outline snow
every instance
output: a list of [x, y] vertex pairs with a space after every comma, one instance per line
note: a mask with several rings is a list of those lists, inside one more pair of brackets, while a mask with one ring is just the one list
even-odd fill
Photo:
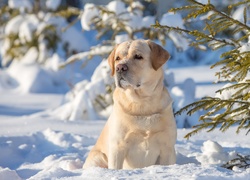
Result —
[[[1, 179], [51, 179], [55, 178], [72, 179], [149, 179], [212, 179], [248, 179], [250, 176], [250, 169], [233, 171], [221, 168], [220, 164], [231, 157], [236, 153], [248, 154], [250, 146], [244, 132], [235, 136], [235, 127], [223, 134], [217, 130], [211, 133], [201, 133], [193, 137], [189, 141], [182, 137], [191, 130], [187, 129], [178, 129], [178, 135], [176, 147], [177, 157], [177, 164], [169, 166], [153, 166], [140, 169], [130, 170], [111, 170], [99, 168], [91, 168], [86, 170], [80, 169], [89, 151], [93, 146], [106, 121], [80, 121], [68, 122], [49, 117], [45, 117], [38, 113], [32, 115], [18, 116], [9, 115], [7, 116], [0, 115], [0, 145], [1, 149], [0, 158], [0, 175]], [[50, 101], [60, 103], [62, 96], [52, 95], [47, 99], [43, 99], [49, 95], [43, 94], [38, 95], [32, 94], [33, 98], [29, 98], [29, 103], [35, 106], [43, 102], [43, 108], [51, 106]], [[21, 100], [22, 96], [16, 94], [12, 94], [12, 98], [17, 102], [29, 109], [26, 101]], [[14, 102], [1, 99], [0, 103], [7, 105]]]
[[239, 49], [240, 53], [242, 53], [250, 51], [250, 40], [249, 42], [242, 45]]
[[185, 29], [184, 25], [183, 20], [180, 14], [168, 13], [167, 13], [163, 15], [161, 20], [160, 23], [162, 25], [166, 25], [174, 27], [179, 27], [177, 28]]
[[[177, 14], [171, 13], [165, 13], [162, 17], [160, 21], [160, 24], [164, 26], [165, 25], [174, 27], [182, 29], [185, 29], [184, 24], [184, 23], [180, 14], [176, 13]], [[183, 35], [180, 35], [180, 34], [173, 31], [170, 31], [168, 34], [168, 35], [173, 41], [176, 46], [184, 50], [187, 50], [189, 46], [189, 43], [185, 37], [184, 39]]]
[[86, 3], [88, 4], [85, 4], [84, 9], [84, 11], [81, 17], [81, 25], [83, 29], [87, 31], [91, 30], [91, 26], [90, 25], [93, 18], [97, 16], [98, 18], [99, 14], [98, 9], [96, 8], [94, 4], [90, 3]]
[[0, 179], [8, 179], [6, 178], [10, 179], [21, 180], [21, 179], [15, 171], [11, 170], [8, 168], [1, 168], [0, 166]]
[[[7, 67], [10, 57], [5, 56], [6, 51], [11, 45], [10, 39], [5, 39], [0, 43], [1, 49], [1, 63], [6, 66], [0, 70], [0, 179], [116, 179], [245, 179], [250, 179], [250, 169], [241, 169], [234, 166], [232, 171], [221, 167], [221, 165], [236, 157], [236, 154], [249, 155], [250, 145], [245, 130], [236, 135], [236, 126], [222, 134], [218, 128], [209, 133], [203, 131], [193, 136], [188, 140], [183, 138], [191, 129], [186, 128], [197, 124], [201, 111], [189, 116], [184, 114], [176, 117], [178, 135], [176, 145], [177, 161], [175, 165], [167, 166], [153, 166], [131, 170], [113, 170], [98, 168], [82, 169], [83, 164], [90, 150], [95, 143], [112, 109], [112, 99], [111, 94], [106, 93], [113, 83], [107, 61], [101, 58], [88, 59], [89, 56], [106, 55], [113, 49], [112, 45], [93, 46], [95, 32], [91, 31], [93, 18], [97, 17], [114, 27], [118, 25], [114, 22], [110, 23], [114, 18], [113, 16], [119, 17], [128, 27], [127, 31], [140, 29], [144, 27], [148, 28], [155, 23], [156, 16], [143, 16], [142, 10], [143, 6], [140, 2], [132, 2], [132, 6], [136, 9], [136, 14], [120, 0], [110, 2], [102, 7], [114, 12], [115, 14], [104, 14], [101, 18], [98, 8], [93, 4], [85, 4], [80, 23], [86, 36], [82, 35], [75, 26], [69, 27], [64, 32], [60, 31], [69, 25], [66, 19], [61, 17], [56, 17], [51, 13], [38, 12], [37, 16], [24, 13], [31, 10], [33, 1], [25, 0], [8, 0], [9, 7], [21, 10], [21, 14], [7, 22], [4, 33], [8, 35], [15, 34], [20, 38], [15, 43], [31, 41], [33, 33], [40, 34], [45, 30], [47, 25], [56, 25], [56, 32], [61, 39], [55, 51], [47, 49], [48, 43], [43, 35], [38, 37], [38, 47], [21, 47], [26, 54], [22, 57], [18, 57]], [[171, 53], [171, 58], [165, 68], [165, 82], [174, 102], [173, 106], [175, 111], [188, 104], [205, 96], [215, 96], [225, 99], [229, 98], [232, 92], [226, 91], [222, 94], [214, 93], [226, 84], [212, 84], [216, 81], [215, 74], [220, 68], [210, 69], [209, 64], [219, 58], [220, 51], [211, 54], [211, 51], [201, 52], [188, 47], [188, 41], [180, 35], [170, 31], [168, 35], [175, 43], [167, 42], [166, 49]], [[169, 25], [185, 29], [183, 21], [180, 14], [165, 13], [160, 20], [161, 25]], [[45, 5], [52, 11], [57, 9], [62, 0], [45, 0]], [[114, 37], [117, 44], [129, 39], [127, 34], [120, 33]], [[65, 44], [68, 44], [68, 52], [82, 52], [72, 56], [66, 60]], [[98, 97], [105, 101], [104, 109], [97, 106], [95, 101]], [[240, 7], [232, 16], [243, 21]], [[239, 50], [243, 52], [249, 51], [249, 43], [245, 43]], [[69, 63], [64, 69], [60, 69], [60, 65], [64, 65]], [[174, 44], [179, 48], [182, 52], [177, 51]], [[88, 64], [82, 69], [82, 63]], [[38, 60], [43, 66], [37, 65]], [[76, 58], [82, 61], [75, 62]]]
[[[116, 19], [118, 19], [123, 22], [126, 26], [126, 31], [137, 30], [141, 29], [145, 27], [148, 28], [153, 24], [155, 23], [155, 17], [153, 16], [147, 16], [143, 17], [143, 11], [142, 13], [143, 5], [139, 2], [132, 2], [131, 7], [126, 7], [125, 3], [119, 0], [115, 1], [113, 1], [109, 2], [106, 6], [101, 7], [111, 13], [102, 12], [93, 4], [89, 3], [85, 4], [84, 9], [84, 11], [81, 17], [81, 24], [83, 29], [87, 31], [91, 30], [91, 25], [93, 25], [93, 18], [97, 17], [101, 19], [103, 24], [110, 24], [112, 28], [112, 29], [116, 29], [120, 24], [117, 23]], [[133, 10], [131, 8], [132, 6]], [[99, 15], [102, 14], [102, 16]]]
[[[100, 65], [97, 67], [92, 76], [90, 82], [86, 80], [82, 81], [77, 84], [76, 85], [72, 91], [68, 92], [66, 96], [67, 100], [67, 102], [60, 107], [54, 110], [51, 114], [52, 114], [62, 119], [68, 119], [72, 121], [81, 119], [88, 120], [93, 120], [107, 118], [107, 117], [110, 113], [111, 112], [106, 113], [108, 112], [99, 111], [95, 108], [94, 103], [97, 96], [101, 95], [106, 92], [106, 86], [112, 83], [112, 80], [110, 76], [110, 69], [109, 69], [107, 61], [102, 61]], [[107, 96], [112, 96], [107, 94], [105, 99], [109, 99], [110, 102], [112, 98]]]
[[201, 147], [202, 154], [196, 158], [202, 164], [224, 164], [230, 160], [235, 158], [237, 157], [237, 153], [235, 151], [229, 152], [230, 153], [224, 151], [222, 146], [216, 142], [209, 140], [204, 142], [202, 148]]
[[19, 37], [21, 42], [23, 43], [27, 42], [31, 42], [33, 37], [33, 33], [39, 24], [39, 22], [36, 16], [34, 15], [28, 15], [25, 19], [24, 17], [22, 24], [18, 27], [19, 29]]
[[[178, 136], [176, 145], [177, 161], [176, 165], [166, 166], [152, 166], [140, 169], [130, 170], [112, 170], [99, 168], [81, 169], [89, 151], [95, 143], [106, 121], [97, 120], [95, 121], [84, 121], [80, 120], [70, 121], [63, 121], [58, 118], [51, 116], [49, 112], [64, 103], [65, 99], [63, 95], [49, 94], [21, 94], [7, 91], [6, 89], [2, 89], [0, 99], [0, 175], [1, 179], [104, 179], [208, 179], [250, 179], [250, 169], [240, 169], [236, 168], [229, 170], [221, 167], [222, 164], [235, 157], [236, 153], [246, 155], [249, 153], [250, 145], [244, 131], [239, 134], [235, 134], [236, 128], [234, 127], [222, 134], [218, 129], [210, 133], [202, 132], [192, 137], [188, 140], [183, 138], [191, 129], [178, 129]], [[213, 79], [202, 73], [198, 75], [199, 69], [200, 72], [209, 67], [202, 67], [198, 68], [183, 68], [183, 73], [187, 73], [187, 76], [193, 76], [192, 72], [196, 72], [197, 80], [194, 79], [195, 82], [205, 82]], [[103, 65], [98, 68], [92, 77], [91, 82], [97, 82], [98, 77], [108, 74], [103, 69], [106, 65], [103, 61]], [[75, 91], [81, 91], [85, 89], [88, 83], [77, 84]], [[182, 71], [178, 69], [169, 69], [174, 76]], [[59, 116], [71, 109], [69, 107], [57, 112]], [[178, 82], [185, 81], [185, 75], [179, 74]], [[210, 93], [210, 89], [202, 89], [203, 93]], [[184, 91], [180, 89], [179, 95], [183, 95]], [[198, 86], [203, 86], [202, 83]]]
[[129, 36], [126, 34], [122, 35], [116, 35], [115, 38], [115, 43], [118, 44], [123, 43], [121, 42], [128, 41], [129, 40]]
[[151, 25], [155, 23], [156, 19], [154, 16], [145, 16], [142, 20], [142, 27], [144, 27], [149, 28]]
[[8, 4], [10, 8], [14, 9], [18, 9], [23, 10], [21, 9], [26, 9], [30, 11], [33, 9], [32, 1], [30, 0], [8, 0]]
[[30, 65], [35, 64], [37, 59], [38, 59], [39, 54], [37, 48], [33, 47], [32, 46], [20, 60], [21, 63], [23, 64]]
[[109, 2], [107, 6], [106, 6], [108, 10], [114, 12], [118, 15], [127, 11], [125, 5], [122, 1], [118, 0], [117, 1], [113, 1]]
[[[10, 40], [7, 36], [3, 42], [3, 46], [1, 50], [2, 63], [5, 67], [11, 59], [6, 54], [10, 46], [18, 43], [21, 47], [17, 50], [21, 52], [17, 57], [16, 55], [15, 60], [23, 61], [25, 59], [30, 59], [27, 61], [37, 61], [43, 63], [50, 57], [55, 53], [59, 55], [62, 58], [66, 59], [67, 55], [64, 51], [67, 51], [68, 55], [79, 52], [85, 51], [89, 49], [89, 45], [86, 39], [78, 29], [74, 26], [69, 27], [64, 31], [61, 30], [69, 25], [65, 18], [55, 16], [51, 13], [47, 13], [39, 12], [38, 16], [31, 14], [22, 14], [18, 15], [10, 20], [6, 25], [4, 32], [8, 35], [16, 35], [17, 39], [11, 44]], [[26, 44], [34, 44], [36, 47], [36, 40], [34, 43], [34, 33], [38, 44], [37, 48], [37, 52], [38, 58], [32, 55], [31, 53], [25, 57], [22, 57], [22, 53], [24, 54], [31, 48]], [[51, 44], [48, 39], [49, 37], [54, 41], [53, 37], [50, 37], [52, 34], [61, 37], [59, 42], [56, 43], [56, 47], [52, 52]], [[54, 26], [55, 30], [51, 30], [50, 26]]]
[[[237, 20], [243, 23], [244, 23], [244, 16], [242, 12], [243, 12], [245, 8], [247, 8], [246, 15], [246, 17], [248, 17], [250, 14], [248, 10], [247, 6], [241, 5], [243, 6], [239, 6], [235, 11], [234, 13], [233, 11], [232, 17]], [[247, 18], [246, 20], [247, 25], [249, 22], [249, 21]]]
[[54, 10], [58, 9], [59, 5], [61, 4], [61, 0], [46, 0], [46, 5], [48, 9]]
[[59, 87], [57, 90], [57, 88], [51, 77], [46, 70], [36, 64], [34, 65], [24, 64], [16, 61], [11, 64], [11, 65], [7, 70], [8, 75], [15, 80], [18, 85], [19, 86], [15, 87], [14, 91], [21, 93], [42, 93], [40, 92], [47, 93], [53, 93], [60, 92]]
[[5, 28], [5, 33], [8, 35], [12, 33], [13, 33], [17, 34], [19, 31], [19, 27], [23, 21], [23, 16], [17, 16], [15, 17], [8, 22]]

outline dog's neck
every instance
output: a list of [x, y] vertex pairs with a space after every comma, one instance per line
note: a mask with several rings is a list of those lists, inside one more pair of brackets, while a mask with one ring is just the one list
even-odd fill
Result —
[[[114, 93], [116, 93], [116, 95], [120, 96], [120, 101], [116, 101], [114, 102], [128, 114], [135, 116], [148, 116], [154, 114], [159, 114], [166, 109], [168, 105], [172, 103], [172, 101], [168, 102], [168, 99], [170, 99], [170, 97], [167, 91], [164, 86], [163, 81], [163, 76], [156, 82], [149, 82], [149, 84], [145, 84], [147, 88], [137, 88], [139, 89], [129, 88], [125, 89], [117, 88], [116, 89]], [[151, 106], [154, 104], [156, 106]]]

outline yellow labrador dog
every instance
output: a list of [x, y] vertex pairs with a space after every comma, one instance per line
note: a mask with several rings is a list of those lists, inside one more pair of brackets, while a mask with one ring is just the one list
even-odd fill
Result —
[[160, 46], [149, 40], [136, 40], [124, 42], [116, 46], [109, 56], [108, 61], [115, 79], [116, 88], [113, 95], [114, 103], [113, 110], [96, 144], [90, 152], [83, 167], [86, 168], [95, 166], [113, 169], [128, 169], [141, 168], [153, 165], [167, 165], [174, 164], [176, 160], [176, 156], [174, 147], [176, 140], [176, 125], [172, 110], [172, 101], [168, 92], [163, 83], [164, 76], [162, 66], [169, 58], [169, 53]]

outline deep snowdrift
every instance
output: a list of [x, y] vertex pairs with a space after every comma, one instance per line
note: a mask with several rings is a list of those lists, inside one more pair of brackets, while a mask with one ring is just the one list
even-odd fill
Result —
[[[19, 95], [2, 91], [3, 96], [0, 99], [0, 109], [5, 108], [9, 113], [0, 113], [0, 179], [102, 179], [231, 179], [250, 179], [250, 169], [245, 170], [233, 167], [233, 171], [220, 167], [220, 165], [235, 157], [237, 152], [243, 155], [249, 154], [250, 146], [248, 138], [243, 131], [238, 135], [235, 134], [235, 128], [230, 129], [227, 133], [222, 133], [217, 130], [210, 133], [203, 132], [196, 135], [189, 140], [183, 139], [184, 135], [190, 131], [189, 129], [178, 129], [178, 137], [176, 145], [177, 163], [171, 166], [153, 166], [141, 169], [129, 170], [112, 170], [97, 168], [92, 168], [85, 170], [80, 169], [89, 151], [95, 143], [106, 121], [63, 121], [39, 112], [38, 111], [57, 107], [63, 100], [63, 95], [33, 94]], [[38, 112], [31, 115], [27, 114]]]

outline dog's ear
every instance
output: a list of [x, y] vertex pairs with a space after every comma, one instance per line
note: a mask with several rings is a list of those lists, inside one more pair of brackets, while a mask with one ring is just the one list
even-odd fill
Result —
[[149, 46], [151, 50], [151, 52], [150, 56], [153, 68], [156, 70], [162, 66], [170, 57], [169, 53], [159, 45], [149, 40], [146, 40], [146, 41]]
[[111, 75], [113, 76], [115, 72], [115, 65], [114, 63], [115, 59], [114, 61], [115, 56], [114, 58], [115, 54], [115, 52], [118, 45], [116, 45], [110, 54], [108, 58], [108, 62], [111, 69]]

